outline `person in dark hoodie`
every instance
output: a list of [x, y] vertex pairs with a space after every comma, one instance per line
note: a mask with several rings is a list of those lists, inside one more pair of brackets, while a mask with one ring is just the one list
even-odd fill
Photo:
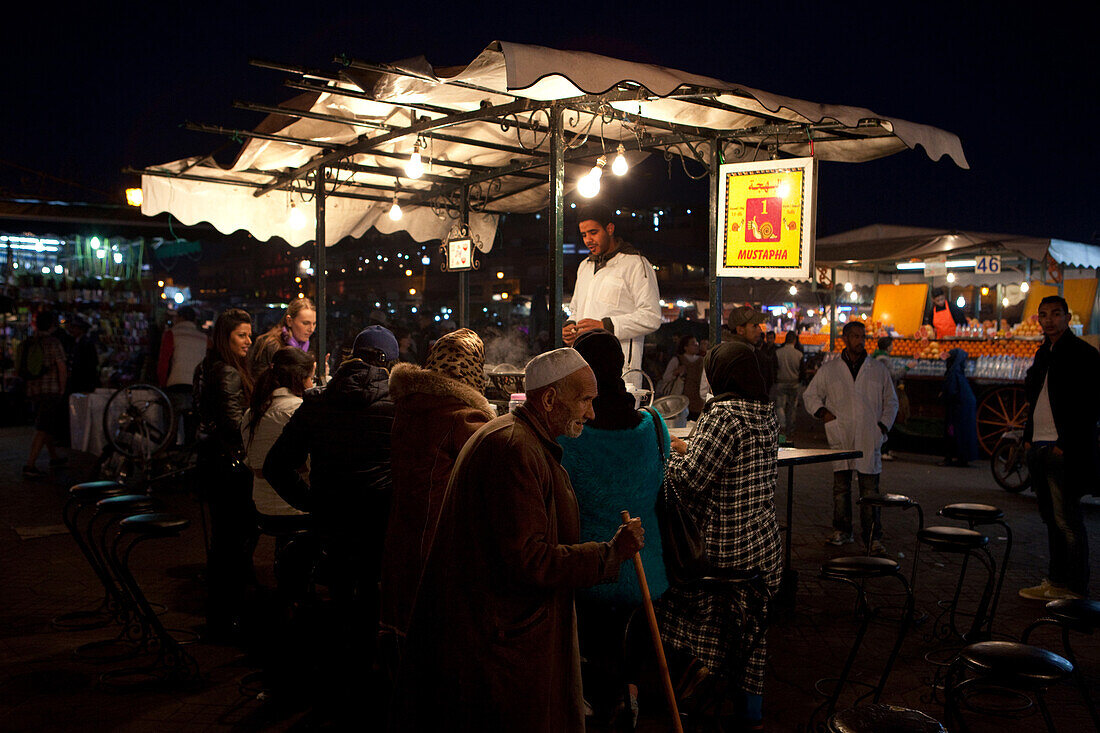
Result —
[[[378, 588], [381, 554], [391, 491], [390, 449], [394, 407], [388, 393], [389, 373], [387, 367], [398, 359], [398, 343], [390, 331], [376, 324], [361, 331], [355, 339], [350, 358], [344, 361], [327, 385], [307, 391], [300, 406], [270, 450], [263, 466], [263, 475], [279, 495], [294, 508], [311, 513], [324, 554], [324, 564], [337, 617], [336, 637], [349, 656], [328, 667], [344, 671], [350, 663], [369, 672], [372, 666], [378, 614]], [[309, 457], [310, 465], [309, 482], [297, 470]], [[350, 685], [357, 682], [343, 672], [339, 679]]]

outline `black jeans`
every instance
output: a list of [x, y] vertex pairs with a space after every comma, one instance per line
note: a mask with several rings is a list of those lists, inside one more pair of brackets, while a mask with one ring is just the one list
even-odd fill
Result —
[[1048, 577], [1051, 583], [1068, 588], [1072, 591], [1086, 597], [1089, 579], [1089, 558], [1087, 534], [1080, 507], [1081, 488], [1067, 481], [1064, 455], [1049, 444], [1032, 445], [1028, 453], [1028, 465], [1037, 500], [1040, 516], [1048, 528], [1049, 562]]

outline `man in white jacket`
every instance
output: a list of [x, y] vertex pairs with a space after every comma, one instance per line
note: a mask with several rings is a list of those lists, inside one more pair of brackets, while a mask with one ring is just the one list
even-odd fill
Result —
[[[842, 338], [845, 348], [840, 357], [824, 364], [817, 372], [802, 396], [807, 411], [824, 421], [830, 449], [863, 451], [862, 458], [834, 462], [834, 500], [833, 533], [826, 542], [837, 546], [853, 542], [852, 527], [851, 482], [853, 471], [857, 472], [860, 498], [878, 494], [881, 465], [880, 449], [897, 414], [898, 401], [889, 370], [882, 362], [868, 358], [865, 346], [865, 326], [860, 322], [849, 322], [843, 327]], [[878, 509], [863, 505], [860, 511], [861, 535], [873, 554], [886, 554], [881, 541], [882, 527]]]
[[[610, 210], [604, 205], [590, 204], [578, 210], [578, 227], [591, 255], [580, 263], [570, 308], [571, 316], [562, 329], [562, 339], [569, 347], [582, 332], [602, 328], [609, 331], [618, 338], [625, 357], [624, 372], [641, 368], [644, 339], [646, 335], [656, 330], [661, 322], [658, 285], [653, 267], [649, 261], [630, 245], [614, 235], [615, 229]], [[629, 382], [639, 384], [636, 374]]]

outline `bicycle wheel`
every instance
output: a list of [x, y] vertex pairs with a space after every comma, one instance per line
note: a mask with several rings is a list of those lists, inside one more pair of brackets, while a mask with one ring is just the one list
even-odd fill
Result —
[[119, 389], [109, 399], [103, 412], [103, 430], [108, 443], [120, 454], [146, 463], [170, 444], [175, 435], [175, 413], [168, 396], [154, 385], [139, 384]]
[[991, 456], [990, 464], [994, 479], [1002, 488], [1011, 493], [1020, 493], [1029, 487], [1031, 482], [1026, 459], [1022, 445], [1014, 441], [1006, 440], [997, 444]]

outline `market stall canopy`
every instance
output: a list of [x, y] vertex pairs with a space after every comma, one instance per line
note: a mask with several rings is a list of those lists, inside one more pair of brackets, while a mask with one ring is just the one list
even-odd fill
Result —
[[[422, 57], [384, 65], [342, 58], [339, 72], [329, 73], [278, 64], [253, 62], [289, 74], [286, 85], [304, 93], [278, 106], [239, 102], [237, 106], [269, 115], [251, 132], [196, 124], [190, 127], [246, 140], [233, 163], [223, 168], [210, 155], [189, 158], [142, 169], [143, 214], [167, 212], [188, 225], [207, 220], [225, 234], [244, 228], [261, 241], [278, 236], [295, 247], [313, 239], [313, 197], [321, 185], [325, 194], [325, 243], [330, 245], [373, 227], [385, 234], [403, 230], [419, 241], [443, 238], [452, 231], [461, 212], [468, 211], [470, 230], [482, 251], [491, 249], [499, 213], [541, 211], [550, 201], [552, 115], [562, 114], [566, 192], [602, 155], [609, 159], [621, 144], [631, 165], [653, 152], [675, 156], [704, 174], [718, 148], [726, 162], [810, 155], [825, 161], [862, 162], [920, 146], [933, 161], [945, 156], [968, 169], [958, 137], [943, 130], [877, 114], [868, 109], [809, 102], [659, 66], [624, 61], [599, 55], [495, 41], [468, 65], [458, 68], [433, 67]], [[416, 144], [424, 159], [424, 174], [413, 180], [404, 168]], [[405, 214], [397, 222], [386, 216], [396, 199]]]
[[887, 263], [955, 254], [1020, 254], [1034, 260], [1043, 260], [1048, 253], [1055, 262], [1072, 267], [1089, 268], [1100, 267], [1100, 246], [1049, 238], [1040, 238], [1016, 235], [884, 225], [877, 224], [817, 239], [815, 250], [815, 264], [824, 267], [846, 267]]

